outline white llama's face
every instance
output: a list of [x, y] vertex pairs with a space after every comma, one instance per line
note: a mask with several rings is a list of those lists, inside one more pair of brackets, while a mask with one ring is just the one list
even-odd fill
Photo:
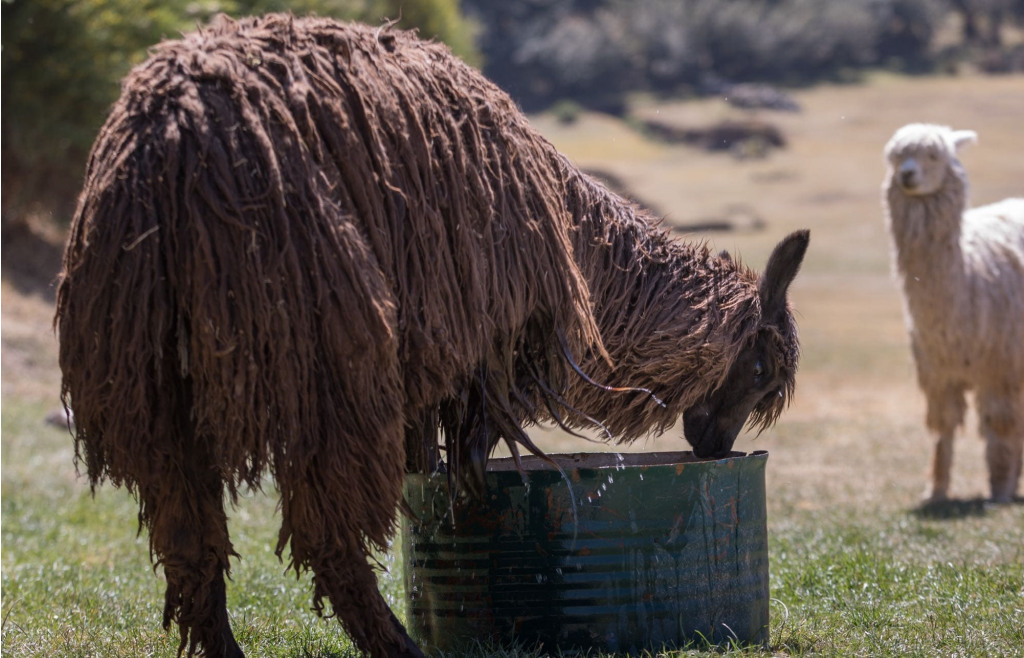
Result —
[[890, 173], [894, 182], [906, 195], [919, 196], [933, 194], [941, 188], [950, 166], [950, 154], [942, 146], [935, 144], [912, 144], [893, 151], [889, 157]]
[[945, 127], [926, 124], [910, 124], [897, 131], [884, 149], [892, 182], [908, 196], [926, 196], [937, 192], [953, 169], [960, 166], [956, 156], [959, 146], [975, 141], [976, 135], [971, 131], [954, 131]]

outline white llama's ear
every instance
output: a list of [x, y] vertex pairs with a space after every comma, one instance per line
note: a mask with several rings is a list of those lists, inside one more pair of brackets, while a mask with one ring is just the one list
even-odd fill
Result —
[[953, 132], [953, 141], [955, 148], [959, 150], [963, 146], [967, 144], [976, 144], [978, 139], [976, 132], [971, 130], [959, 130]]

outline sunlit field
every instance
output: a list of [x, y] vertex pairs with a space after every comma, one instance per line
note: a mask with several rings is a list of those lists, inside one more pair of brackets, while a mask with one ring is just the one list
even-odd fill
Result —
[[[581, 167], [613, 173], [638, 197], [654, 205], [682, 239], [703, 240], [761, 270], [774, 243], [794, 229], [811, 228], [811, 249], [791, 292], [800, 328], [803, 352], [795, 401], [776, 426], [760, 435], [741, 434], [736, 450], [768, 450], [767, 487], [772, 622], [769, 647], [725, 647], [727, 653], [758, 655], [1024, 656], [1024, 503], [989, 506], [983, 450], [971, 415], [956, 444], [950, 504], [921, 507], [932, 446], [923, 425], [924, 401], [915, 384], [898, 289], [889, 271], [889, 246], [881, 211], [882, 147], [898, 126], [919, 120], [978, 130], [980, 143], [962, 153], [976, 205], [1024, 193], [1024, 76], [906, 78], [878, 73], [859, 85], [825, 86], [793, 92], [801, 113], [743, 112], [717, 99], [668, 102], [635, 98], [630, 122], [591, 113], [568, 125], [549, 115], [534, 116], [534, 124]], [[135, 501], [106, 485], [91, 495], [87, 482], [76, 476], [71, 437], [43, 420], [59, 407], [55, 340], [51, 329], [52, 297], [5, 277], [3, 284], [2, 515], [2, 651], [5, 656], [169, 656], [177, 651], [177, 631], [162, 631], [163, 573], [150, 567], [147, 536], [137, 534]], [[232, 537], [239, 554], [229, 587], [229, 608], [238, 640], [251, 656], [354, 656], [340, 625], [312, 614], [308, 576], [296, 579], [273, 554], [279, 522], [271, 483], [264, 494], [247, 495], [231, 516]], [[643, 119], [692, 128], [750, 115], [778, 126], [788, 145], [759, 159], [651, 141], [636, 128]], [[546, 451], [685, 450], [680, 429], [625, 447], [591, 443], [538, 427], [532, 431]], [[399, 617], [404, 616], [400, 558], [382, 555], [381, 584]], [[737, 208], [759, 223], [739, 222], [735, 231], [686, 232], [686, 225], [737, 216]]]

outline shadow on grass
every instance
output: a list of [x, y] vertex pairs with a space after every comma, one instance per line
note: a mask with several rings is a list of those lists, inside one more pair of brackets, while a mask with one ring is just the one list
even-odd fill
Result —
[[355, 650], [345, 651], [324, 650], [318, 649], [311, 649], [307, 647], [291, 654], [290, 658], [360, 658], [361, 654]]
[[990, 512], [1008, 505], [1019, 505], [1024, 503], [1024, 498], [1017, 497], [1010, 503], [995, 503], [986, 498], [977, 498], [961, 500], [950, 500], [934, 502], [926, 502], [911, 511], [918, 518], [933, 520], [953, 520], [986, 516]]

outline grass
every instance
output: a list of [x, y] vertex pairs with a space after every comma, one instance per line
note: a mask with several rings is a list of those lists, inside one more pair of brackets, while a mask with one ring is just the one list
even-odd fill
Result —
[[[1024, 516], [1020, 505], [992, 507], [977, 499], [928, 508], [859, 508], [850, 504], [812, 510], [795, 503], [786, 511], [784, 499], [773, 501], [770, 528], [772, 623], [769, 650], [737, 647], [720, 651], [728, 655], [851, 655], [912, 656], [951, 655], [982, 656], [1019, 655], [1024, 641]], [[37, 424], [42, 407], [3, 400], [4, 481], [2, 499], [3, 539], [3, 654], [23, 656], [125, 656], [174, 655], [177, 637], [159, 628], [162, 580], [149, 564], [146, 537], [136, 535], [134, 500], [125, 492], [102, 486], [93, 497], [83, 483], [68, 479], [67, 469], [11, 465], [11, 455], [19, 461], [28, 442], [34, 455], [56, 454], [71, 461], [66, 433]], [[356, 655], [336, 624], [318, 619], [309, 609], [309, 582], [289, 575], [271, 551], [277, 518], [270, 497], [245, 497], [231, 519], [235, 543], [243, 558], [235, 567], [228, 600], [237, 637], [252, 656], [332, 657]], [[391, 572], [382, 575], [382, 587], [397, 612], [402, 615], [400, 568], [390, 555]], [[484, 647], [467, 655], [531, 656], [534, 652], [509, 652]], [[696, 655], [707, 651], [695, 649], [671, 655]]]
[[921, 518], [904, 514], [872, 519], [866, 523], [824, 523], [817, 529], [775, 534], [772, 539], [772, 596], [787, 606], [788, 618], [783, 616], [773, 637], [774, 650], [792, 654], [820, 653], [842, 655], [915, 656], [952, 655], [992, 656], [1019, 655], [1024, 645], [1024, 556], [1020, 533], [1001, 538], [1001, 545], [991, 543], [989, 531], [1020, 520], [1011, 510], [996, 510], [982, 522], [972, 518]]
[[[784, 129], [791, 146], [764, 160], [746, 161], [643, 141], [623, 123], [585, 113], [571, 126], [540, 116], [535, 122], [556, 145], [582, 165], [612, 171], [665, 212], [671, 224], [715, 215], [734, 202], [752, 206], [767, 223], [766, 230], [697, 236], [736, 253], [757, 269], [781, 235], [804, 225], [812, 229], [811, 251], [792, 292], [800, 323], [803, 354], [796, 401], [774, 429], [760, 437], [741, 436], [738, 450], [766, 449], [772, 622], [768, 648], [697, 646], [671, 655], [1024, 656], [1024, 505], [989, 506], [982, 499], [987, 487], [982, 445], [971, 422], [956, 446], [952, 503], [921, 508], [930, 450], [904, 330], [898, 293], [888, 273], [888, 246], [879, 206], [882, 144], [898, 125], [923, 119], [981, 131], [981, 144], [964, 154], [977, 203], [1024, 193], [1020, 186], [1024, 131], [1019, 130], [1019, 108], [1024, 106], [1024, 81], [1020, 76], [905, 79], [881, 74], [864, 85], [827, 87], [796, 92], [805, 112], [794, 116], [765, 115]], [[59, 404], [49, 299], [11, 286], [5, 277], [3, 292], [2, 510], [2, 652], [4, 656], [169, 656], [177, 650], [177, 634], [160, 629], [163, 575], [149, 564], [147, 537], [137, 535], [135, 501], [125, 492], [102, 486], [93, 494], [75, 474], [70, 436], [41, 420]], [[337, 622], [321, 620], [311, 611], [309, 579], [288, 574], [273, 552], [279, 521], [273, 496], [247, 495], [231, 514], [231, 535], [242, 558], [233, 568], [228, 600], [235, 632], [250, 656], [331, 657], [356, 655]], [[636, 113], [689, 125], [704, 125], [735, 112], [718, 101], [637, 105]], [[403, 616], [401, 566], [394, 555], [383, 557], [382, 589], [399, 616]], [[596, 446], [540, 430], [536, 439], [548, 450], [593, 450]], [[632, 447], [633, 451], [680, 449], [678, 430]], [[532, 656], [537, 652], [482, 648], [465, 655]]]
[[[163, 591], [162, 577], [149, 564], [147, 537], [137, 533], [135, 500], [125, 491], [100, 486], [93, 498], [86, 484], [68, 478], [71, 466], [70, 439], [65, 432], [38, 424], [44, 408], [4, 398], [2, 424], [4, 464], [2, 503], [3, 535], [3, 622], [2, 651], [5, 656], [172, 656], [177, 648], [177, 632], [165, 633], [160, 627]], [[230, 603], [236, 636], [254, 656], [339, 656], [352, 654], [350, 644], [336, 626], [324, 622], [311, 613], [309, 580], [287, 575], [272, 550], [276, 532], [275, 503], [266, 496], [246, 497], [232, 515], [233, 539], [244, 558], [234, 568]], [[43, 468], [23, 456], [29, 453], [60, 455], [63, 467]], [[397, 582], [385, 585], [391, 601], [398, 601]]]

